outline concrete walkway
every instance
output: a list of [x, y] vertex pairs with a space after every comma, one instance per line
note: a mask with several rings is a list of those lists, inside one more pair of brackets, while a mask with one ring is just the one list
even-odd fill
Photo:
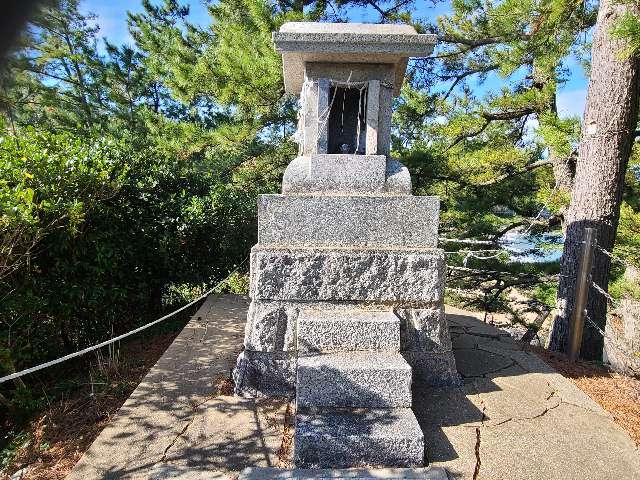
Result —
[[[464, 378], [464, 387], [456, 390], [427, 390], [414, 392], [414, 409], [424, 431], [428, 457], [434, 465], [446, 467], [450, 478], [472, 478], [477, 468], [477, 479], [640, 479], [640, 454], [627, 434], [614, 423], [610, 416], [571, 382], [554, 371], [534, 354], [526, 352], [504, 332], [484, 323], [472, 313], [447, 308], [458, 369]], [[248, 301], [243, 297], [227, 295], [209, 298], [118, 412], [111, 425], [104, 430], [67, 478], [72, 480], [105, 478], [150, 479], [234, 479], [241, 470], [250, 466], [286, 466], [288, 445], [282, 441], [288, 402], [284, 399], [249, 400], [219, 394], [219, 386], [227, 378], [241, 347]]]

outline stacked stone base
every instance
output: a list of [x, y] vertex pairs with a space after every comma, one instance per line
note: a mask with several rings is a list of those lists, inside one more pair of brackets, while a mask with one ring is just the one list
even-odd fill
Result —
[[296, 466], [315, 468], [330, 467], [335, 468], [368, 465], [413, 467], [423, 465], [424, 439], [411, 408], [411, 385], [454, 385], [459, 383], [442, 303], [444, 256], [441, 250], [432, 248], [318, 247], [283, 248], [255, 246], [251, 258], [251, 303], [245, 334], [245, 347], [234, 373], [238, 393], [252, 396], [295, 395], [297, 402], [295, 456]]
[[298, 359], [296, 373], [296, 394], [297, 410], [294, 448], [295, 464], [300, 467], [317, 468], [330, 467], [337, 468], [371, 465], [422, 466], [424, 459], [424, 438], [412, 410], [411, 368], [398, 352], [400, 345], [400, 321], [390, 310], [308, 308], [300, 312], [298, 324]]

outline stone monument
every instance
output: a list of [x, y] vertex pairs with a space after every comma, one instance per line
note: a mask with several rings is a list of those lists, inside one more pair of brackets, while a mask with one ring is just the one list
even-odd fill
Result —
[[439, 201], [436, 197], [412, 196], [409, 171], [390, 156], [392, 98], [400, 93], [408, 58], [429, 56], [435, 43], [434, 35], [420, 35], [407, 25], [330, 24], [294, 22], [283, 25], [273, 36], [276, 50], [282, 53], [286, 93], [301, 96], [298, 131], [299, 156], [289, 164], [283, 176], [282, 194], [261, 195], [258, 202], [258, 243], [251, 251], [250, 307], [246, 327], [244, 347], [233, 373], [239, 395], [295, 395], [297, 404], [294, 456], [298, 467], [422, 466], [424, 459], [424, 438], [412, 410], [411, 383], [432, 386], [454, 385], [459, 382], [443, 307], [445, 253], [437, 247]]

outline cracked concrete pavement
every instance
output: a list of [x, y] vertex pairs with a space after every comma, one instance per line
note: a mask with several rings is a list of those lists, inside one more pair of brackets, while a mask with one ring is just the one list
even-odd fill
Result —
[[458, 390], [433, 389], [414, 392], [414, 408], [424, 432], [427, 445], [427, 456], [432, 464], [447, 468], [450, 478], [505, 479], [640, 479], [640, 454], [627, 433], [614, 423], [610, 415], [568, 379], [564, 378], [532, 352], [523, 351], [523, 345], [510, 337], [507, 333], [483, 322], [480, 315], [447, 306], [447, 313], [458, 370], [463, 378], [463, 387]]
[[224, 395], [215, 395], [217, 381], [228, 378], [242, 344], [248, 301], [245, 297], [233, 295], [210, 296], [125, 403], [84, 455], [67, 478], [73, 480], [126, 478], [131, 479], [150, 479], [179, 478], [184, 480], [197, 478], [226, 479], [229, 471], [239, 471], [248, 466], [278, 466], [277, 452], [282, 441], [282, 427], [287, 400], [279, 398], [253, 400]]
[[[414, 392], [414, 409], [425, 435], [427, 457], [433, 465], [445, 467], [451, 478], [486, 479], [640, 479], [640, 454], [629, 437], [599, 405], [531, 352], [527, 352], [505, 332], [483, 322], [480, 315], [447, 307], [457, 365], [464, 381], [460, 389], [427, 389]], [[216, 381], [227, 377], [241, 348], [248, 301], [242, 296], [224, 295], [209, 298], [117, 413], [112, 422], [100, 435], [67, 478], [72, 480], [102, 478], [203, 479], [232, 479], [247, 466], [279, 466], [287, 401], [279, 398], [255, 400], [214, 394]]]

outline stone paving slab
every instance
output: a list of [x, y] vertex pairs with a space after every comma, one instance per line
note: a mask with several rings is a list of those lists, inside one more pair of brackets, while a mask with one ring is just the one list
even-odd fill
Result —
[[433, 465], [445, 466], [450, 478], [472, 479], [476, 465], [480, 462], [477, 479], [550, 479], [567, 480], [640, 479], [640, 454], [627, 433], [614, 423], [610, 415], [568, 379], [564, 378], [533, 353], [524, 351], [519, 343], [493, 326], [482, 322], [482, 315], [447, 307], [446, 312], [451, 328], [453, 345], [459, 372], [463, 378], [463, 387], [457, 390], [432, 389], [414, 392], [414, 410], [424, 432], [427, 455]]
[[300, 469], [286, 470], [270, 468], [259, 468], [248, 468], [241, 473], [238, 480], [448, 480], [446, 472], [443, 468], [436, 467], [411, 469], [407, 468], [361, 469], [328, 470], [324, 469]]
[[[427, 457], [434, 466], [447, 468], [449, 479], [472, 479], [479, 459], [480, 463], [476, 479], [629, 480], [640, 478], [640, 454], [630, 438], [599, 405], [534, 354], [523, 350], [521, 345], [504, 332], [483, 322], [481, 315], [447, 307], [454, 351], [463, 382], [462, 388], [416, 388], [413, 393], [414, 411], [424, 433]], [[215, 379], [227, 378], [241, 347], [248, 302], [244, 297], [227, 295], [209, 298], [145, 378], [67, 478], [72, 480], [117, 478], [199, 480], [236, 479], [246, 467], [278, 467], [287, 402], [283, 399], [257, 400], [213, 395]], [[264, 470], [252, 470], [255, 478], [269, 479]], [[281, 470], [274, 473], [286, 475], [296, 471]], [[414, 478], [409, 476], [373, 478]], [[266, 476], [255, 477], [256, 471]]]
[[216, 380], [228, 378], [242, 344], [249, 299], [236, 295], [210, 296], [116, 414], [112, 422], [98, 437], [67, 478], [71, 480], [100, 479], [155, 479], [174, 478], [183, 480], [231, 478], [228, 472], [241, 470], [249, 465], [271, 466], [277, 464], [277, 453], [282, 441], [282, 427], [287, 401], [283, 399], [248, 399], [232, 396], [214, 396]]

